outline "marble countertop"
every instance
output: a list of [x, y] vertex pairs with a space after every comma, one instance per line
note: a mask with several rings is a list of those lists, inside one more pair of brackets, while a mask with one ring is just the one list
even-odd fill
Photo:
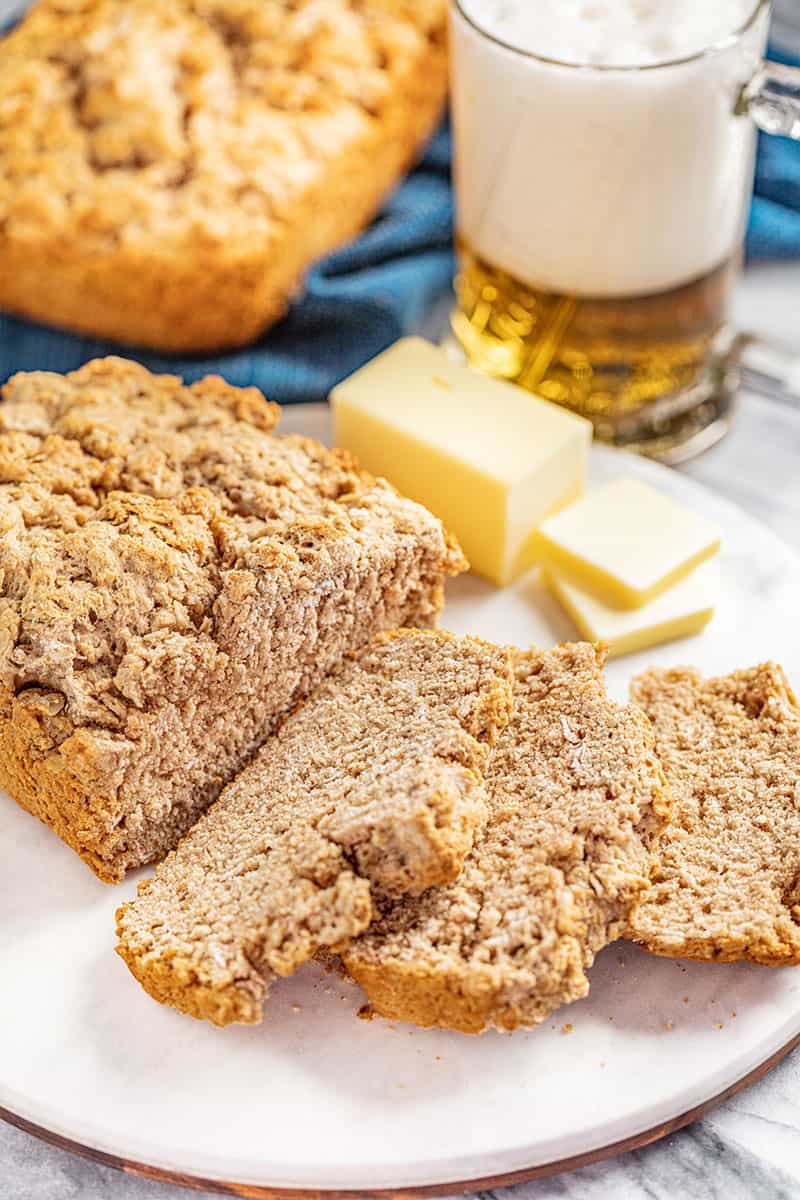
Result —
[[[650, 1147], [589, 1168], [501, 1192], [481, 1194], [511, 1200], [789, 1200], [800, 1199], [800, 1049], [765, 1078], [694, 1125]], [[800, 552], [800, 399], [795, 407], [744, 393], [733, 430], [721, 444], [682, 469], [701, 482], [727, 496], [770, 527]], [[56, 1149], [0, 1122], [0, 1200], [182, 1200], [210, 1195], [130, 1177]], [[753, 267], [742, 279], [737, 296], [738, 325], [800, 348], [800, 264]]]

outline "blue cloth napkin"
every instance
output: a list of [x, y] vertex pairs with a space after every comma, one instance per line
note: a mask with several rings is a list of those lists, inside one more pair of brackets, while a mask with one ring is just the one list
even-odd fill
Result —
[[[800, 257], [800, 143], [761, 133], [759, 137], [754, 195], [747, 234], [747, 252], [749, 260]], [[771, 47], [770, 60], [796, 66], [800, 65], [800, 61]]]
[[[453, 274], [452, 237], [453, 204], [450, 183], [450, 137], [446, 127], [435, 136], [420, 164], [394, 193], [375, 222], [359, 237], [312, 269], [302, 295], [283, 320], [247, 349], [209, 357], [174, 357], [123, 348], [109, 341], [78, 337], [6, 315], [0, 315], [0, 381], [17, 370], [49, 369], [61, 372], [73, 369], [90, 358], [117, 352], [137, 358], [152, 370], [181, 374], [188, 382], [209, 373], [219, 373], [236, 385], [256, 385], [270, 398], [283, 404], [324, 398], [332, 386], [405, 333], [417, 328], [434, 302], [448, 292]], [[760, 136], [755, 193], [747, 239], [749, 259], [800, 257], [800, 143]]]

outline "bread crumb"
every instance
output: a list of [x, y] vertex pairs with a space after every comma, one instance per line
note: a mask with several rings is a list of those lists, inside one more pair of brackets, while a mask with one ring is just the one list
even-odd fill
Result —
[[440, 376], [436, 375], [432, 376], [432, 381], [436, 386], [449, 391], [453, 390], [453, 386], [451, 382]]
[[666, 1032], [671, 1032], [673, 1029], [673, 1023], [674, 1022], [670, 1021], [665, 1022], [663, 1027]]
[[569, 1034], [573, 1031], [573, 1027], [572, 1023], [565, 1023], [562, 1028], [562, 1033]]
[[375, 1013], [369, 1003], [366, 1003], [358, 1009], [357, 1014], [358, 1018], [364, 1021], [371, 1021], [375, 1018]]
[[291, 1008], [292, 1012], [297, 1013], [301, 1012], [301, 1005], [297, 1003], [292, 1003]]
[[724, 1028], [724, 1024], [721, 1022], [717, 1022], [719, 1023], [715, 1023], [714, 1028], [718, 1030], [722, 1030]]

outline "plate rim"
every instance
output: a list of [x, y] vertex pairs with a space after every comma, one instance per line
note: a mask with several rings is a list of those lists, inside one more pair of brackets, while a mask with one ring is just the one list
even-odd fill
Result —
[[187, 1189], [201, 1189], [212, 1194], [236, 1197], [240, 1200], [394, 1200], [424, 1200], [456, 1194], [468, 1194], [514, 1186], [587, 1167], [648, 1146], [703, 1118], [726, 1101], [760, 1080], [800, 1046], [800, 1032], [766, 1059], [713, 1097], [664, 1122], [639, 1133], [580, 1154], [500, 1174], [434, 1184], [372, 1189], [308, 1188], [291, 1188], [279, 1185], [240, 1183], [179, 1172], [123, 1157], [62, 1135], [0, 1106], [0, 1120], [50, 1145], [125, 1174]]

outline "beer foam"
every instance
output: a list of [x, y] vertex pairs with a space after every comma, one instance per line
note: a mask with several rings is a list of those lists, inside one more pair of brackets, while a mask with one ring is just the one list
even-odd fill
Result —
[[525, 52], [580, 65], [611, 67], [649, 66], [690, 57], [718, 43], [743, 28], [758, 7], [758, 0], [459, 0], [464, 13], [485, 32]]
[[[738, 253], [752, 181], [755, 126], [737, 110], [742, 87], [758, 69], [766, 45], [769, 10], [764, 4], [753, 14], [754, 0], [460, 0], [452, 21], [452, 88], [458, 228], [461, 238], [478, 256], [535, 289], [597, 298], [645, 296], [681, 287], [712, 272]], [[551, 59], [609, 67], [663, 65], [654, 70], [590, 69], [552, 64]], [[692, 55], [712, 44], [719, 46], [715, 53]], [[517, 54], [509, 44], [532, 52]]]

